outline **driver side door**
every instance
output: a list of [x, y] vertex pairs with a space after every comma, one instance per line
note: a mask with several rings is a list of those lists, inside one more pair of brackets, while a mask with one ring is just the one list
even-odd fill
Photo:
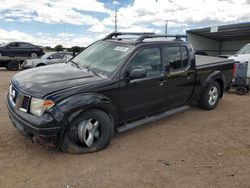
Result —
[[18, 42], [12, 42], [14, 43], [10, 43], [6, 48], [6, 52], [4, 53], [8, 56], [15, 57], [16, 56], [20, 56], [21, 55], [20, 51], [19, 44]]
[[[124, 121], [152, 113], [161, 110], [163, 106], [165, 98], [164, 90], [165, 84], [166, 79], [163, 72], [163, 67], [162, 60], [161, 51], [160, 47], [153, 47], [151, 48], [146, 48], [139, 50], [129, 62], [125, 72], [124, 79], [121, 84], [120, 91], [120, 115], [121, 121]], [[146, 77], [137, 79], [129, 79], [129, 73], [134, 69], [142, 69], [146, 70]]]

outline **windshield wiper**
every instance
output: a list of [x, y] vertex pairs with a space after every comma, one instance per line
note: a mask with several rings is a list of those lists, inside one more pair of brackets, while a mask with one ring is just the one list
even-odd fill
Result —
[[70, 62], [75, 65], [78, 67], [76, 68], [82, 69], [82, 67], [77, 63], [72, 60], [71, 60], [67, 62]]
[[91, 72], [97, 76], [101, 77], [101, 75], [97, 73], [97, 72], [90, 68], [88, 67], [90, 66], [84, 66], [83, 68], [87, 69], [88, 72]]

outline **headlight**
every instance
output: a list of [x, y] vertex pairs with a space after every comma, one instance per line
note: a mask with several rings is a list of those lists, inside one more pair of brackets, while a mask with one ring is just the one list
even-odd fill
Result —
[[30, 105], [30, 112], [35, 115], [40, 116], [41, 116], [46, 109], [49, 109], [55, 105], [55, 103], [51, 100], [44, 100], [32, 97]]

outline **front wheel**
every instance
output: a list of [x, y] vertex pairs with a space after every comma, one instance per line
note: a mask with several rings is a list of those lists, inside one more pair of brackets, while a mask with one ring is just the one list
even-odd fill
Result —
[[80, 154], [98, 151], [104, 149], [108, 145], [112, 138], [114, 130], [114, 123], [110, 118], [108, 114], [103, 111], [96, 109], [86, 111], [81, 114], [74, 119], [67, 129], [65, 134], [61, 145], [61, 149], [65, 152], [70, 153], [75, 153]]
[[201, 98], [200, 96], [199, 105], [200, 107], [207, 110], [211, 110], [215, 108], [217, 105], [219, 101], [221, 90], [219, 85], [218, 82], [214, 81], [212, 82], [211, 82], [204, 92], [203, 91]]

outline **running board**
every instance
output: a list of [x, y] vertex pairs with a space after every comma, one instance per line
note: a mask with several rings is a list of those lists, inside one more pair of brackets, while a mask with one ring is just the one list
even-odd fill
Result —
[[122, 132], [126, 131], [130, 129], [132, 129], [146, 123], [152, 122], [169, 116], [174, 114], [182, 112], [190, 108], [188, 107], [190, 106], [181, 106], [183, 107], [179, 107], [168, 111], [163, 112], [163, 113], [152, 116], [146, 117], [143, 119], [133, 122], [127, 124], [123, 126], [117, 128], [117, 132]]

